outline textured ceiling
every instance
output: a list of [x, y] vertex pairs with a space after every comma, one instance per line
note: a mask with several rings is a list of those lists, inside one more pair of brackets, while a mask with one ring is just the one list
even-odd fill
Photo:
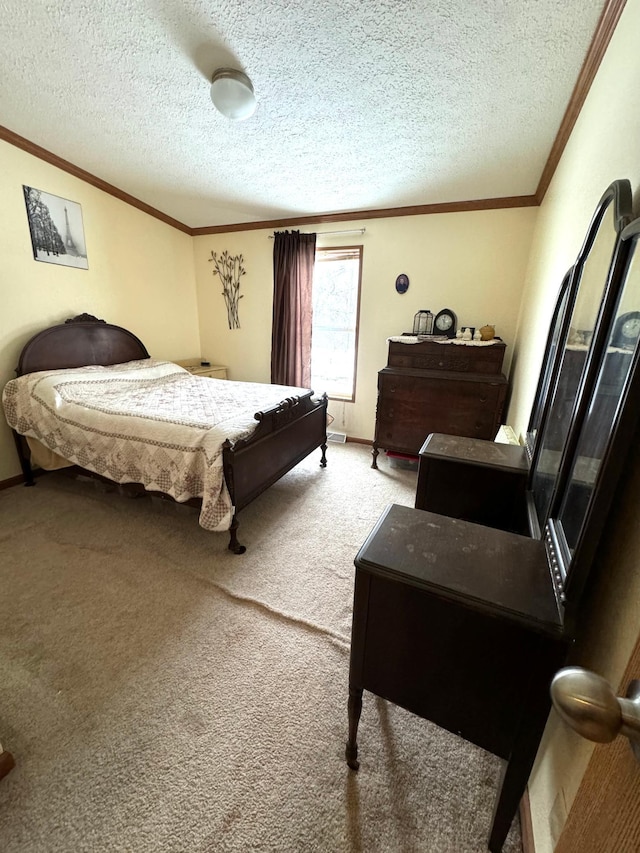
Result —
[[[602, 0], [325, 0], [25, 0], [0, 0], [0, 124], [192, 227], [349, 211], [534, 194], [602, 9]], [[221, 65], [242, 68], [252, 79], [259, 103], [255, 114], [244, 122], [230, 122], [215, 111], [209, 96], [211, 74]]]

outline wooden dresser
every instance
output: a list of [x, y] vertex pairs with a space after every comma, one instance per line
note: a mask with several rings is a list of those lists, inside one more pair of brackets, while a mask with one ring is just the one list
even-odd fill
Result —
[[417, 456], [428, 435], [434, 432], [493, 440], [500, 426], [507, 387], [507, 379], [501, 372], [506, 344], [500, 342], [487, 346], [478, 346], [428, 341], [405, 343], [389, 341], [388, 365], [378, 372], [378, 394], [372, 468], [376, 468], [379, 448]]

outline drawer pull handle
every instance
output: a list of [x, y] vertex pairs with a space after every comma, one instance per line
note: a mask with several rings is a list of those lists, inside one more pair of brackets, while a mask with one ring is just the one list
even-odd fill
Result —
[[480, 402], [482, 403], [486, 403], [488, 398], [485, 396], [481, 396], [479, 399]]

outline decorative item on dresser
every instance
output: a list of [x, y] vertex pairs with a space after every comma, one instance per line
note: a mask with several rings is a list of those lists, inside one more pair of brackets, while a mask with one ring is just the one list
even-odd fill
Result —
[[421, 309], [415, 314], [413, 324], [413, 335], [420, 336], [431, 336], [433, 333], [434, 316], [429, 309]]
[[186, 359], [175, 362], [193, 374], [199, 376], [226, 380], [228, 378], [227, 373], [227, 367], [222, 365], [213, 365], [200, 359]]
[[427, 436], [434, 432], [488, 439], [493, 439], [500, 425], [508, 381], [501, 371], [506, 345], [501, 341], [467, 345], [451, 341], [419, 341], [413, 337], [389, 338], [388, 365], [378, 372], [378, 394], [372, 468], [377, 468], [378, 448], [417, 456]]
[[[435, 334], [440, 335], [445, 335], [450, 338], [452, 338], [456, 336], [457, 319], [455, 313], [450, 309], [444, 308], [435, 316], [434, 325]], [[493, 338], [493, 333], [490, 338]]]

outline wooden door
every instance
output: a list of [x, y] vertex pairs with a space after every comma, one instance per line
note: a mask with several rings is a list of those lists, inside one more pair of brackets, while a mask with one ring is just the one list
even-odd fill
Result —
[[[554, 853], [638, 853], [640, 849], [640, 763], [636, 759], [627, 738], [619, 735], [612, 743], [596, 745]], [[616, 694], [623, 697], [631, 680], [640, 678], [640, 634]]]

